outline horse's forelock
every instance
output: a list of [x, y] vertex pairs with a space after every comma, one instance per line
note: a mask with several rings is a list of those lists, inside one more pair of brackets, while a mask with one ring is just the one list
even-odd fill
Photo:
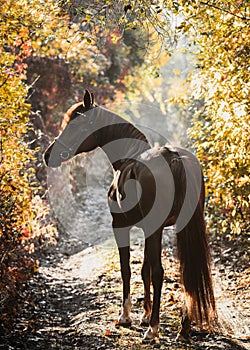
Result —
[[78, 107], [83, 106], [83, 102], [78, 102], [80, 103], [77, 103], [70, 107], [66, 113], [64, 115], [63, 119], [61, 123], [60, 131], [63, 131], [68, 124], [72, 118], [72, 116], [74, 112]]

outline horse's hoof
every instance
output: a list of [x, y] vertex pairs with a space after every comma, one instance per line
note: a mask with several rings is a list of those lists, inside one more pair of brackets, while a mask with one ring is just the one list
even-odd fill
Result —
[[141, 319], [140, 326], [144, 327], [148, 327], [149, 325], [150, 318], [148, 317], [144, 317], [144, 315]]
[[182, 342], [188, 344], [193, 344], [195, 343], [189, 335], [185, 334], [183, 334], [179, 333], [176, 338], [175, 341], [178, 342]]
[[158, 333], [158, 326], [149, 326], [147, 330], [144, 335], [144, 338], [142, 339], [147, 340], [151, 340], [159, 336]]
[[115, 325], [116, 328], [122, 327], [126, 328], [130, 328], [132, 324], [132, 322], [121, 323], [117, 322]]
[[122, 327], [128, 328], [131, 327], [132, 321], [130, 317], [124, 317], [122, 314], [117, 321], [116, 325], [115, 325], [117, 328]]

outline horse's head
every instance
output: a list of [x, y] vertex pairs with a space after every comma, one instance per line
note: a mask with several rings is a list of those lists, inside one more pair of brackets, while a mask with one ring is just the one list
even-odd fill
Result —
[[94, 107], [94, 99], [93, 95], [86, 91], [84, 97], [84, 102], [78, 103], [72, 106], [66, 113], [62, 123], [62, 131], [59, 136], [55, 138], [55, 139], [44, 153], [44, 160], [46, 165], [50, 167], [59, 167], [61, 163], [70, 159], [76, 155], [83, 152], [89, 152], [97, 147], [96, 139], [91, 129], [92, 120], [91, 119], [91, 111]]

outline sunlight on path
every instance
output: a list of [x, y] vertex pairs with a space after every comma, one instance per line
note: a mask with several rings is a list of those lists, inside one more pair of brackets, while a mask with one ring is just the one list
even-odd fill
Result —
[[241, 305], [237, 305], [235, 301], [227, 292], [228, 288], [224, 285], [225, 281], [222, 281], [218, 274], [215, 277], [215, 287], [217, 308], [219, 323], [221, 330], [226, 336], [230, 336], [231, 338], [236, 340], [238, 339], [237, 343], [245, 348], [250, 350], [250, 344], [242, 344], [240, 340], [241, 339], [243, 340], [250, 339], [250, 325], [247, 318], [243, 318], [242, 315]]
[[76, 283], [79, 283], [79, 280], [86, 281], [95, 278], [100, 270], [107, 264], [107, 256], [108, 250], [104, 248], [96, 247], [91, 247], [82, 251], [67, 258], [64, 258], [62, 262], [55, 266], [41, 267], [39, 268], [39, 272], [46, 278], [50, 279], [54, 279], [55, 283], [58, 281], [68, 279], [72, 280], [72, 279], [76, 280]]

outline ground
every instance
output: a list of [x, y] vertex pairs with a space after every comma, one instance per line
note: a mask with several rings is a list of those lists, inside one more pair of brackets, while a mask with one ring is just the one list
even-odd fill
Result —
[[180, 322], [181, 298], [181, 287], [178, 274], [178, 266], [171, 249], [166, 246], [163, 250], [163, 261], [165, 272], [161, 311], [160, 338], [150, 343], [144, 343], [142, 339], [145, 329], [139, 325], [142, 308], [143, 289], [140, 275], [143, 247], [142, 239], [137, 237], [131, 248], [133, 319], [134, 323], [131, 328], [116, 328], [115, 323], [120, 310], [122, 289], [117, 251], [111, 238], [100, 246], [87, 248], [80, 242], [64, 237], [61, 241], [41, 262], [41, 266], [33, 278], [27, 284], [23, 297], [19, 304], [18, 315], [11, 333], [1, 339], [0, 349], [26, 349], [30, 350], [41, 349], [148, 349], [158, 348], [163, 349], [224, 349], [228, 350], [249, 349], [249, 332], [247, 328], [247, 319], [249, 322], [249, 292], [246, 283], [246, 269], [243, 274], [236, 264], [233, 269], [229, 257], [230, 250], [226, 249], [223, 256], [227, 262], [222, 265], [222, 259], [217, 256], [217, 265], [213, 267], [217, 302], [220, 326], [213, 335], [206, 332], [193, 332], [194, 344], [190, 345], [176, 342], [175, 339]]

